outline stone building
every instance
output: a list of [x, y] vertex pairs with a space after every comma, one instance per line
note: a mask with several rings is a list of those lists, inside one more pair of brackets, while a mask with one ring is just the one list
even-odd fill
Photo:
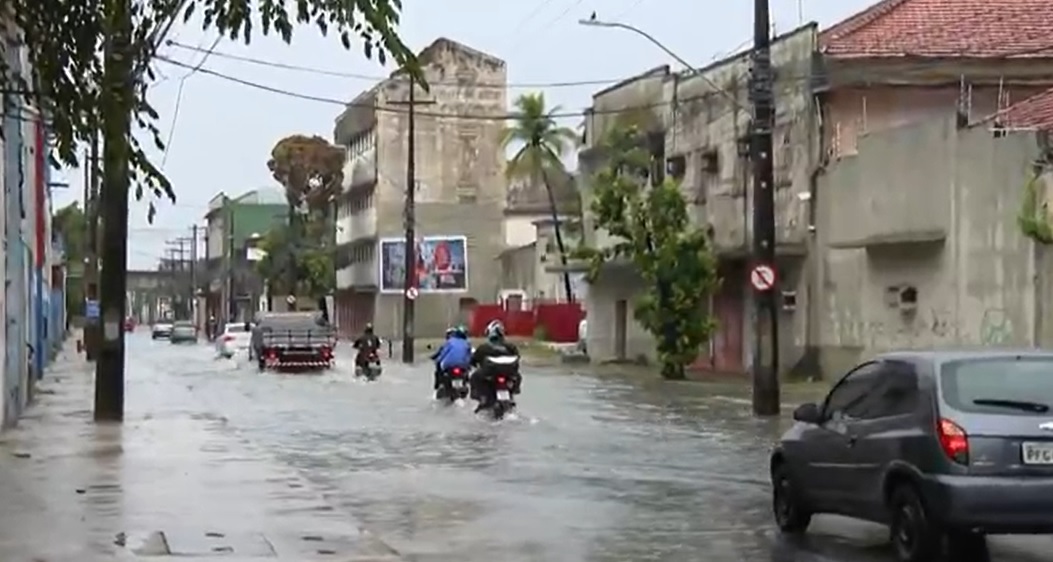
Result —
[[[905, 346], [955, 344], [1036, 343], [1043, 327], [1038, 296], [1024, 303], [1025, 283], [1013, 275], [981, 271], [981, 255], [997, 261], [996, 271], [1032, 271], [1037, 267], [1025, 241], [1011, 230], [1030, 159], [1041, 153], [1042, 135], [995, 142], [989, 127], [1003, 117], [1038, 105], [1039, 95], [1053, 84], [1053, 5], [1039, 0], [998, 0], [982, 4], [908, 0], [885, 0], [823, 31], [811, 24], [776, 38], [773, 44], [777, 105], [775, 147], [779, 288], [783, 307], [780, 342], [781, 368], [832, 376], [870, 353]], [[582, 177], [604, 162], [594, 143], [616, 116], [610, 112], [645, 105], [656, 108], [652, 126], [654, 151], [681, 180], [699, 224], [707, 225], [721, 261], [722, 288], [711, 303], [720, 326], [700, 367], [736, 372], [750, 366], [753, 334], [751, 292], [743, 275], [750, 241], [751, 189], [745, 152], [748, 111], [734, 108], [748, 103], [743, 85], [749, 74], [745, 52], [688, 75], [676, 75], [661, 67], [595, 95], [582, 162]], [[631, 267], [613, 262], [590, 292], [590, 351], [604, 359], [653, 354], [653, 340], [631, 320], [632, 301], [640, 286]], [[590, 226], [587, 214], [585, 233], [596, 244], [610, 243]], [[1026, 32], [1009, 22], [1026, 22], [1039, 26]], [[998, 196], [993, 185], [1008, 191]]]
[[[665, 166], [665, 173], [679, 179], [692, 209], [696, 224], [709, 229], [720, 261], [720, 273], [724, 281], [710, 304], [720, 327], [698, 361], [700, 367], [733, 372], [743, 371], [751, 360], [752, 349], [746, 344], [754, 330], [749, 319], [752, 303], [746, 280], [751, 231], [750, 175], [744, 147], [750, 116], [746, 87], [749, 65], [748, 53], [744, 52], [716, 62], [696, 72], [676, 75], [663, 66], [595, 94], [586, 125], [586, 147], [579, 156], [582, 177], [588, 178], [605, 163], [599, 143], [605, 131], [624, 115], [646, 113], [643, 120], [650, 129], [649, 148]], [[772, 50], [777, 105], [775, 151], [778, 257], [786, 303], [783, 323], [782, 354], [796, 360], [803, 346], [792, 336], [805, 327], [803, 276], [808, 234], [808, 195], [816, 111], [808, 79], [817, 42], [818, 29], [810, 24], [774, 38]], [[643, 289], [643, 281], [628, 263], [608, 263], [590, 288], [587, 311], [590, 321], [588, 348], [595, 359], [631, 359], [654, 354], [653, 338], [632, 317], [633, 303]], [[596, 230], [586, 212], [586, 233], [598, 247], [612, 242], [607, 234]], [[587, 180], [581, 184], [586, 201], [590, 187]]]
[[[414, 92], [416, 103], [416, 229], [425, 257], [418, 262], [420, 293], [416, 301], [416, 334], [436, 337], [453, 322], [466, 319], [468, 313], [478, 302], [494, 302], [499, 288], [499, 255], [504, 248], [503, 222], [506, 188], [503, 172], [504, 156], [500, 143], [506, 106], [506, 70], [504, 61], [442, 37], [420, 52], [420, 61], [430, 89], [419, 88]], [[337, 204], [337, 289], [335, 317], [342, 333], [355, 333], [367, 322], [373, 322], [380, 336], [401, 338], [404, 283], [403, 243], [404, 227], [403, 212], [406, 187], [409, 82], [404, 74], [397, 73], [355, 98], [335, 121], [334, 143], [348, 148], [344, 193]]]

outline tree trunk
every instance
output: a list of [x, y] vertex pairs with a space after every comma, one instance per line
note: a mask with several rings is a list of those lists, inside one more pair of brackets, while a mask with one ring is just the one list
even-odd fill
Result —
[[566, 251], [562, 235], [562, 229], [557, 205], [555, 197], [549, 181], [547, 172], [542, 169], [541, 174], [545, 188], [554, 225], [554, 230], [561, 262], [564, 287], [568, 302], [575, 302], [568, 266]]
[[99, 421], [122, 421], [124, 412], [124, 382], [125, 348], [123, 323], [126, 312], [128, 213], [131, 118], [134, 102], [133, 54], [131, 47], [133, 22], [131, 0], [106, 0], [105, 17], [109, 40], [105, 50], [100, 105], [103, 134], [103, 183], [101, 191], [102, 231], [100, 301], [103, 324], [103, 338], [96, 366], [95, 401], [95, 419]]

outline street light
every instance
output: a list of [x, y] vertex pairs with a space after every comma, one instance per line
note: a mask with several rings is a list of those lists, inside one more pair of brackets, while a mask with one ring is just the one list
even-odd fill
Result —
[[720, 86], [703, 74], [699, 73], [699, 69], [678, 55], [650, 34], [632, 25], [618, 22], [610, 22], [597, 19], [594, 12], [589, 19], [580, 19], [579, 24], [584, 26], [614, 28], [627, 30], [643, 37], [688, 69], [690, 75], [698, 74], [701, 79], [730, 101], [736, 109], [744, 109], [737, 99], [724, 88]]

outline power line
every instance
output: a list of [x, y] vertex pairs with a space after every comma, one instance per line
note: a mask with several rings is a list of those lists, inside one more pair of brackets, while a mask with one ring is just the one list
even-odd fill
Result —
[[[247, 80], [202, 67], [198, 72], [256, 89], [295, 98], [341, 106], [347, 108], [360, 107], [372, 109], [381, 112], [403, 114], [407, 113], [406, 109], [351, 102], [310, 94], [306, 94], [262, 84]], [[598, 108], [573, 112], [558, 112], [549, 115], [554, 118], [579, 118], [589, 115], [607, 115], [628, 113], [672, 106], [672, 101], [662, 101], [613, 109]], [[487, 121], [506, 121], [520, 118], [522, 114], [507, 112], [499, 114], [435, 112], [417, 111], [416, 115], [422, 117]], [[676, 103], [681, 104], [687, 102], [707, 99], [715, 95], [722, 95], [723, 91], [711, 91], [699, 95], [676, 99]], [[190, 64], [159, 56], [158, 59], [179, 67], [190, 68]]]
[[[512, 32], [514, 34], [518, 34], [526, 25], [529, 22], [535, 17], [541, 13], [544, 8], [551, 4], [553, 0], [543, 0], [521, 20]], [[516, 41], [511, 44], [510, 50], [519, 45], [520, 41]]]
[[[377, 82], [389, 79], [384, 76], [345, 72], [302, 65], [289, 64], [258, 58], [217, 51], [213, 51], [212, 56], [262, 66], [325, 76], [371, 81]], [[522, 83], [503, 83], [448, 81], [429, 81], [429, 84], [461, 86], [466, 84], [475, 87], [510, 88], [530, 89], [535, 88], [554, 88], [606, 85], [616, 84], [625, 78], [610, 78], [589, 80]], [[173, 41], [168, 41], [170, 46], [195, 52], [204, 52], [205, 49]]]
[[[581, 4], [583, 0], [575, 0], [554, 18], [541, 28], [541, 31], [534, 35], [527, 35], [522, 37], [535, 40], [542, 34], [548, 31], [556, 23], [563, 18], [573, 9]], [[523, 43], [523, 39], [521, 39], [512, 45], [512, 49], [514, 49]]]
[[199, 71], [204, 64], [223, 38], [223, 34], [219, 34], [215, 39], [210, 47], [197, 64], [179, 79], [179, 85], [171, 123], [167, 137], [164, 146], [164, 151], [160, 168], [164, 170], [170, 152], [171, 145], [178, 120], [184, 89], [187, 79]]

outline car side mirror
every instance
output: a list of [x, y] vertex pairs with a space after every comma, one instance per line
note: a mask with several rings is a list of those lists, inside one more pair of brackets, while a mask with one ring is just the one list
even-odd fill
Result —
[[818, 406], [814, 403], [806, 403], [795, 409], [793, 413], [793, 419], [800, 422], [819, 425], [822, 421], [822, 415]]

